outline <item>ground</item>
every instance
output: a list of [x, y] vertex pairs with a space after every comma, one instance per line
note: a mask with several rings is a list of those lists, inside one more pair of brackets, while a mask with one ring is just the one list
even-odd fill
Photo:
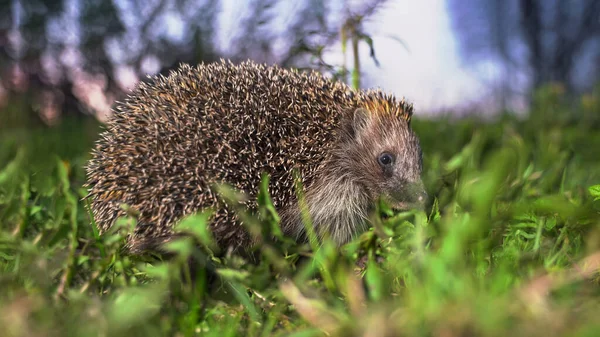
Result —
[[[286, 240], [277, 244], [263, 238], [261, 261], [251, 265], [236, 255], [217, 258], [205, 226], [205, 213], [188, 218], [179, 229], [193, 235], [169, 246], [175, 257], [162, 261], [154, 257], [135, 258], [123, 255], [120, 248], [131, 219], [123, 219], [121, 230], [99, 236], [95, 230], [83, 199], [84, 166], [99, 126], [90, 120], [79, 120], [51, 128], [29, 126], [1, 131], [0, 145], [0, 321], [4, 336], [266, 336], [271, 335], [332, 336], [596, 336], [600, 330], [600, 286], [597, 272], [600, 267], [600, 129], [598, 96], [585, 96], [578, 104], [561, 104], [562, 98], [550, 88], [541, 92], [526, 119], [504, 114], [493, 120], [436, 118], [427, 121], [415, 115], [414, 128], [420, 137], [424, 153], [424, 180], [431, 198], [426, 212], [391, 213], [382, 205], [374, 228], [340, 250], [325, 242], [322, 246], [298, 245]], [[260, 207], [266, 220], [255, 223], [258, 232], [271, 233], [277, 220], [266, 198]], [[186, 262], [193, 253], [203, 264], [192, 274]]]

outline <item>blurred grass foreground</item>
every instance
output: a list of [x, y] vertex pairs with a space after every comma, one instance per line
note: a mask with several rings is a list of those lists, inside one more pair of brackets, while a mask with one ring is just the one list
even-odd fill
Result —
[[[0, 336], [282, 336], [600, 336], [600, 328], [600, 176], [600, 96], [598, 91], [567, 104], [559, 87], [550, 85], [538, 91], [526, 119], [504, 113], [492, 121], [473, 118], [454, 120], [440, 117], [426, 120], [416, 115], [414, 127], [421, 139], [424, 155], [424, 179], [431, 198], [426, 213], [403, 213], [377, 219], [375, 227], [338, 251], [326, 242], [317, 249], [284, 241], [278, 245], [263, 239], [260, 262], [247, 263], [242, 257], [216, 253], [205, 228], [206, 213], [191, 216], [181, 226], [192, 235], [169, 246], [175, 255], [169, 260], [123, 256], [120, 250], [126, 230], [119, 230], [100, 236], [94, 229], [87, 207], [82, 201], [85, 163], [100, 126], [89, 118], [68, 119], [56, 126], [6, 127], [20, 108], [18, 101], [7, 105], [0, 114], [6, 118], [0, 132]], [[271, 215], [272, 222], [257, 223], [257, 233], [267, 233], [277, 220]], [[186, 262], [193, 255], [201, 264], [191, 269]], [[123, 219], [123, 229], [131, 225], [131, 219]]]

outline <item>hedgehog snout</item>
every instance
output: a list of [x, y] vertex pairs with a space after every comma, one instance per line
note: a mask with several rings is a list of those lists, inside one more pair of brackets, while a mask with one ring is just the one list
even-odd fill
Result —
[[406, 210], [412, 208], [419, 209], [423, 209], [427, 200], [428, 195], [421, 180], [413, 182], [405, 182], [401, 184], [392, 192], [390, 196], [393, 200], [392, 203], [393, 203], [392, 207], [401, 210]]

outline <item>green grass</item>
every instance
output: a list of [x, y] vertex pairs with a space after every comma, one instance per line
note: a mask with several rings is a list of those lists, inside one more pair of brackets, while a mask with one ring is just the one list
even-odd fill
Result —
[[[125, 218], [114, 232], [99, 236], [82, 201], [85, 164], [99, 125], [83, 120], [53, 128], [34, 127], [3, 129], [0, 138], [0, 325], [3, 336], [255, 336], [285, 335], [302, 336], [447, 336], [598, 336], [600, 329], [600, 286], [597, 273], [600, 263], [600, 177], [600, 107], [597, 96], [587, 96], [581, 106], [563, 104], [552, 87], [541, 92], [528, 119], [507, 116], [486, 123], [473, 119], [415, 120], [414, 127], [421, 139], [425, 157], [424, 181], [432, 198], [426, 213], [410, 212], [375, 218], [375, 227], [338, 251], [327, 241], [322, 246], [298, 245], [286, 239], [276, 244], [267, 238], [277, 234], [276, 218], [267, 195], [261, 194], [260, 220], [248, 217], [249, 230], [264, 238], [259, 248], [262, 258], [254, 264], [216, 250], [206, 229], [205, 212], [188, 218], [178, 229], [192, 235], [168, 246], [175, 256], [170, 259], [125, 257], [120, 250], [126, 230], [135, 223]], [[200, 267], [191, 270], [186, 262], [193, 256]], [[383, 204], [380, 213], [388, 212]]]

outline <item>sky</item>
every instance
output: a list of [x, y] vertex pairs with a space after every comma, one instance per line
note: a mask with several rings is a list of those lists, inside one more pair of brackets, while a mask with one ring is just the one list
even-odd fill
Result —
[[[365, 24], [366, 32], [372, 35], [379, 67], [370, 59], [368, 46], [363, 43], [360, 49], [361, 62], [365, 78], [362, 86], [377, 87], [413, 102], [417, 111], [421, 110], [426, 114], [433, 114], [445, 109], [475, 102], [483, 96], [482, 85], [478, 83], [477, 78], [461, 67], [456, 42], [451, 27], [444, 0], [391, 0]], [[234, 13], [239, 12], [239, 0], [224, 0], [222, 3], [221, 24], [224, 28], [220, 35], [220, 41], [226, 47], [229, 42], [234, 23], [239, 17]], [[341, 64], [343, 58], [340, 47], [336, 46], [327, 56], [327, 60]], [[401, 39], [407, 46], [408, 50], [400, 43], [395, 39]]]
[[[364, 70], [370, 79], [368, 85], [377, 86], [413, 101], [416, 109], [432, 112], [442, 109], [467, 104], [480, 98], [482, 94], [482, 87], [475, 77], [461, 67], [457, 49], [458, 47], [452, 31], [444, 0], [394, 0], [366, 28], [374, 31], [374, 42], [380, 68], [368, 59], [368, 47], [363, 45], [362, 52]], [[408, 50], [400, 43], [388, 37], [392, 35], [402, 39], [407, 46]]]

